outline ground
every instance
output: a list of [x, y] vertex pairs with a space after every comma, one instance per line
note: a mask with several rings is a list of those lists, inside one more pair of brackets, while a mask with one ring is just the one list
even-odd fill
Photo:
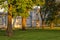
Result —
[[33, 29], [35, 30], [31, 29], [29, 30], [24, 30], [26, 31], [20, 30], [15, 30], [13, 31], [13, 35], [14, 36], [10, 37], [5, 36], [6, 31], [4, 31], [0, 30], [0, 40], [60, 40], [60, 30], [39, 30]]

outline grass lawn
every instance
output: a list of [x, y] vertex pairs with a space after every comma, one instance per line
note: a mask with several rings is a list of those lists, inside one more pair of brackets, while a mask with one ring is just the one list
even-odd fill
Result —
[[14, 36], [10, 37], [5, 36], [5, 31], [0, 30], [0, 40], [60, 40], [60, 31], [58, 30], [37, 30], [33, 29], [35, 30], [24, 30], [26, 31], [19, 30], [15, 30], [13, 35]]

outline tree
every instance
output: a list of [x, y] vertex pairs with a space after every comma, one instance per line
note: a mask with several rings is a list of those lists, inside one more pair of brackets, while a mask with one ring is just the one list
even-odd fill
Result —
[[29, 15], [29, 11], [33, 8], [32, 7], [36, 5], [39, 6], [44, 4], [44, 1], [40, 0], [14, 0], [12, 3], [13, 6], [14, 4], [13, 8], [12, 12], [13, 10], [13, 16], [21, 16], [22, 18], [22, 28], [24, 31], [26, 23], [26, 19]]
[[9, 37], [12, 36], [13, 31], [12, 30], [12, 5], [10, 4], [8, 4], [8, 19], [7, 30], [7, 34]]
[[47, 22], [50, 22], [50, 28], [53, 29], [54, 25], [54, 19], [55, 21], [57, 14], [58, 16], [57, 12], [57, 8], [56, 5], [55, 0], [46, 0], [46, 3], [47, 9], [49, 12], [48, 19], [47, 17]]
[[1, 9], [4, 8], [3, 12], [7, 12], [8, 10], [8, 5], [6, 0], [0, 0], [0, 7]]
[[[0, 4], [3, 6], [1, 7], [5, 9], [4, 12], [8, 11], [8, 22], [7, 29], [6, 32], [7, 30], [7, 35], [10, 36], [12, 35], [12, 13], [10, 12], [11, 10], [11, 5], [9, 3], [9, 6], [6, 0], [0, 0], [1, 3]], [[6, 5], [6, 3], [7, 3], [7, 4]]]
[[54, 23], [59, 25], [60, 23], [60, 3], [56, 3], [57, 11], [56, 9], [56, 13], [59, 15], [56, 15], [56, 17]]
[[25, 29], [26, 21], [26, 17], [30, 16], [29, 15], [28, 11], [29, 13], [29, 10], [31, 10], [33, 5], [32, 0], [9, 0], [8, 3], [12, 5], [12, 15], [13, 17], [17, 16], [21, 16], [22, 18], [22, 29], [24, 30]]

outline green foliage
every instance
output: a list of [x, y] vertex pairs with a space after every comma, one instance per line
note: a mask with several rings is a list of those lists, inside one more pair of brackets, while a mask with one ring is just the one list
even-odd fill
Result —
[[46, 8], [45, 6], [46, 10], [44, 11], [47, 11], [46, 14], [49, 10], [49, 16], [48, 14], [47, 22], [54, 22], [54, 19], [55, 21], [57, 14], [58, 16], [57, 11], [57, 7], [55, 1], [56, 0], [46, 0], [46, 5], [45, 3]]
[[43, 6], [45, 4], [45, 0], [32, 0], [34, 4], [34, 5]]
[[12, 8], [13, 6], [12, 10], [13, 16], [17, 16], [28, 17], [29, 16], [29, 12], [32, 8], [34, 5], [39, 5], [39, 6], [44, 4], [44, 1], [40, 0], [8, 0], [8, 4], [12, 4]]
[[12, 4], [12, 8], [13, 6], [12, 10], [13, 16], [17, 16], [28, 17], [29, 15], [28, 11], [33, 8], [31, 7], [33, 6], [32, 3], [33, 5], [32, 0], [8, 0], [8, 4]]
[[0, 3], [1, 7], [0, 8], [4, 8], [4, 12], [8, 11], [8, 4], [6, 0], [0, 0]]
[[57, 10], [60, 11], [60, 3], [55, 4], [57, 5]]
[[5, 0], [0, 0], [0, 5], [4, 3], [4, 1], [7, 1]]

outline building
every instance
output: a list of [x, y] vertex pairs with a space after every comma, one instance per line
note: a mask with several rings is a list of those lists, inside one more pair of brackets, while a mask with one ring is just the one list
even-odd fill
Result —
[[7, 26], [7, 13], [0, 12], [0, 28], [6, 28]]
[[[39, 20], [39, 26], [41, 26], [42, 22], [41, 18], [40, 13], [36, 13], [39, 8], [40, 10], [40, 6], [35, 6], [32, 8], [34, 9], [29, 12], [30, 16], [26, 19], [26, 27], [33, 27], [31, 26], [36, 27], [37, 24], [36, 21]], [[17, 16], [14, 22], [14, 18], [13, 20], [13, 24], [15, 21], [15, 23], [14, 27], [18, 28], [22, 28], [22, 17], [21, 16]]]

